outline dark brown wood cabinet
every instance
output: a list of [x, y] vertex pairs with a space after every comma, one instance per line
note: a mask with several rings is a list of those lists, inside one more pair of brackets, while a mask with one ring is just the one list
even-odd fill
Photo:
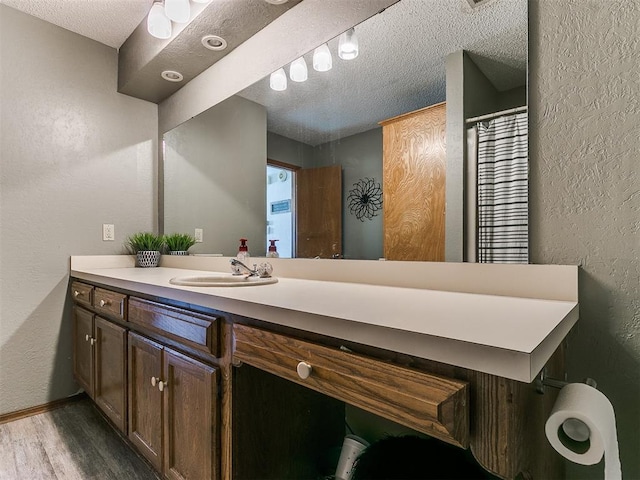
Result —
[[217, 390], [218, 370], [135, 333], [129, 332], [129, 415], [130, 419], [129, 438], [152, 464], [168, 478], [173, 479], [192, 478], [206, 480], [219, 478], [219, 446]]
[[[551, 451], [539, 427], [549, 415], [555, 396], [549, 393], [541, 400], [535, 386], [359, 344], [348, 343], [315, 334], [166, 299], [131, 297], [74, 280], [72, 284], [74, 352], [74, 377], [106, 415], [127, 434], [131, 442], [166, 479], [231, 480], [298, 478], [319, 478], [334, 473], [319, 463], [318, 453], [331, 451], [344, 437], [345, 404], [349, 404], [460, 447], [469, 448], [481, 466], [502, 478], [562, 478], [563, 461]], [[547, 364], [549, 376], [559, 376], [563, 369], [561, 348]]]
[[92, 398], [94, 389], [94, 374], [93, 345], [93, 323], [94, 315], [90, 312], [78, 306], [74, 306], [73, 311], [73, 336], [74, 340], [73, 365], [73, 369], [75, 378], [80, 387]]
[[128, 346], [128, 383], [129, 439], [152, 464], [157, 470], [162, 471], [162, 393], [159, 389], [157, 384], [162, 373], [162, 346], [144, 337], [130, 332]]
[[126, 330], [119, 326], [88, 311], [77, 305], [74, 309], [74, 374], [78, 383], [95, 402], [113, 423], [122, 431], [126, 432]]

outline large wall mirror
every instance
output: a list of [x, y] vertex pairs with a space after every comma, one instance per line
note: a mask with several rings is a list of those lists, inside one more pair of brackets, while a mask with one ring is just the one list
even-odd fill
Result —
[[[308, 73], [306, 82], [291, 81], [289, 64], [284, 67], [288, 87], [280, 92], [271, 88], [269, 76], [164, 134], [164, 233], [203, 231], [203, 242], [191, 247], [194, 254], [236, 255], [239, 238], [248, 238], [251, 255], [264, 256], [269, 238], [280, 239], [282, 256], [329, 257], [356, 259], [376, 259], [385, 257], [385, 208], [392, 205], [399, 216], [413, 218], [421, 209], [411, 205], [403, 212], [399, 193], [413, 193], [409, 182], [390, 193], [384, 157], [392, 142], [388, 138], [407, 126], [383, 133], [385, 121], [445, 102], [446, 134], [439, 134], [446, 150], [444, 196], [442, 222], [443, 255], [433, 260], [464, 260], [465, 237], [476, 237], [467, 218], [474, 208], [468, 194], [475, 191], [466, 160], [468, 118], [494, 114], [526, 106], [527, 90], [527, 0], [402, 0], [355, 27], [358, 44], [358, 57], [345, 61], [338, 56], [338, 37], [326, 43], [332, 58], [332, 69], [320, 72], [313, 69], [313, 50], [304, 55]], [[305, 239], [312, 239], [335, 227], [338, 223], [339, 242], [328, 250], [304, 251], [295, 237], [305, 227]], [[329, 220], [329, 194], [318, 174], [338, 170], [338, 220]], [[293, 235], [290, 246], [273, 230], [281, 220], [289, 218]], [[304, 202], [320, 208], [320, 221], [299, 218]], [[410, 152], [419, 136], [410, 131], [394, 143]], [[268, 196], [271, 189], [292, 189], [292, 200]], [[361, 206], [380, 192], [382, 205]], [[420, 233], [415, 242], [426, 243]]]

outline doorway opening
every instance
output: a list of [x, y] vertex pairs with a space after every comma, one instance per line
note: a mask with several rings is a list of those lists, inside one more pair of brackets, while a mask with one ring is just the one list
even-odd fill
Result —
[[277, 240], [276, 244], [279, 257], [284, 258], [293, 258], [295, 254], [295, 189], [296, 181], [295, 174], [299, 167], [272, 160], [267, 160], [266, 189], [267, 194], [266, 203], [266, 228], [267, 250], [271, 240]]

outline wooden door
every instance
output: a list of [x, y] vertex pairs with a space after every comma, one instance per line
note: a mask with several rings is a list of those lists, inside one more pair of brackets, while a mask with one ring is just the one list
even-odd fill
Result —
[[80, 387], [92, 398], [94, 398], [94, 390], [93, 333], [93, 314], [79, 307], [73, 307], [73, 328], [74, 332], [73, 369], [75, 378]]
[[128, 366], [129, 422], [128, 437], [137, 448], [151, 463], [160, 472], [162, 468], [162, 442], [163, 426], [162, 417], [163, 413], [162, 394], [158, 387], [158, 383], [161, 379], [162, 371], [162, 346], [137, 334], [129, 333], [128, 340]]
[[122, 432], [126, 432], [126, 360], [127, 356], [126, 341], [126, 331], [127, 330], [96, 315], [95, 320], [95, 343], [94, 347], [95, 353], [94, 359], [95, 363], [95, 402], [111, 420]]
[[214, 480], [219, 478], [219, 460], [217, 386], [217, 370], [166, 348], [164, 355], [163, 381], [164, 421], [164, 475], [170, 479], [185, 479]]
[[382, 122], [383, 130], [384, 255], [387, 260], [404, 260], [445, 261], [445, 185], [446, 163], [445, 137], [446, 131], [446, 105], [442, 103], [430, 107]]
[[296, 191], [296, 258], [336, 258], [342, 256], [342, 170], [340, 165], [335, 166], [297, 170]]

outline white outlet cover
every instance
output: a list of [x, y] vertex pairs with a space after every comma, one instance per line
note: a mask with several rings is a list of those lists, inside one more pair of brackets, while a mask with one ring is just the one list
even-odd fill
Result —
[[114, 224], [103, 224], [103, 241], [115, 241], [115, 229]]
[[203, 229], [197, 228], [196, 227], [194, 237], [197, 243], [202, 243], [203, 241]]

